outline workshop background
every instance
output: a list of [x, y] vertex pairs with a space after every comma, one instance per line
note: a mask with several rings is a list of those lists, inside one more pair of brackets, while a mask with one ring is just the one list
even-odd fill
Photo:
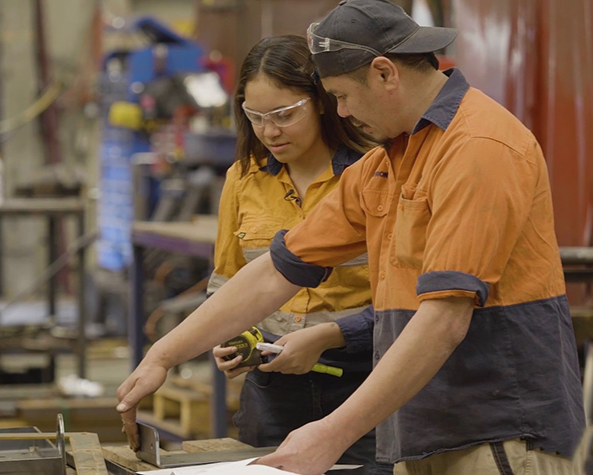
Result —
[[[120, 419], [115, 410], [115, 389], [142, 356], [145, 346], [164, 334], [204, 300], [205, 283], [209, 273], [218, 202], [226, 170], [234, 159], [235, 135], [231, 106], [237, 71], [248, 50], [262, 37], [287, 33], [304, 34], [308, 24], [334, 8], [337, 0], [0, 0], [0, 430], [33, 426], [43, 431], [55, 431], [57, 415], [62, 414], [66, 431], [96, 432], [102, 444], [123, 444]], [[420, 24], [457, 27], [458, 39], [440, 55], [442, 67], [459, 66], [469, 81], [508, 108], [534, 132], [543, 147], [550, 173], [558, 239], [562, 248], [576, 336], [581, 352], [584, 383], [593, 385], [593, 368], [588, 344], [593, 337], [593, 86], [593, 0], [397, 0]], [[237, 406], [241, 381], [224, 382], [205, 355], [174, 370], [166, 386], [143, 405], [141, 418], [159, 428], [166, 442], [236, 435], [228, 419]]]

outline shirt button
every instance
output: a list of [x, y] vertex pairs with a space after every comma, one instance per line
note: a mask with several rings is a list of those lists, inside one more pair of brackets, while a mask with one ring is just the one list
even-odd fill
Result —
[[381, 271], [379, 275], [379, 276], [381, 280], [385, 279], [385, 272], [383, 271]]
[[380, 358], [380, 355], [378, 351], [377, 350], [374, 354], [374, 358], [377, 360], [381, 359]]
[[383, 205], [378, 205], [377, 208], [378, 211], [382, 211], [384, 209]]
[[298, 315], [297, 315], [295, 319], [297, 323], [300, 323], [302, 319], [302, 316]]
[[388, 239], [392, 239], [392, 233], [389, 233], [387, 236]]

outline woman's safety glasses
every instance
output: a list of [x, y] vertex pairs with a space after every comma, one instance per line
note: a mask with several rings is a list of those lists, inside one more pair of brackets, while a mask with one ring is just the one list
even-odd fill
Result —
[[287, 127], [296, 123], [306, 116], [307, 108], [307, 103], [312, 99], [309, 97], [304, 99], [303, 99], [292, 105], [276, 109], [266, 113], [261, 113], [250, 109], [245, 106], [245, 102], [243, 102], [242, 107], [249, 121], [256, 127], [263, 127], [266, 120], [271, 122], [278, 127]]
[[307, 31], [307, 37], [309, 49], [312, 54], [316, 54], [324, 52], [333, 52], [345, 49], [356, 49], [366, 51], [371, 53], [375, 56], [381, 56], [381, 53], [370, 47], [328, 38], [319, 36], [314, 33], [319, 24], [320, 23], [311, 23]]

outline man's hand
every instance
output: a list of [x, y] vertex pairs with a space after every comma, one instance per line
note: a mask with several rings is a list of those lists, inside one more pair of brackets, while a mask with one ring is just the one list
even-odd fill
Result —
[[223, 348], [220, 345], [213, 348], [213, 354], [217, 368], [221, 371], [223, 371], [228, 379], [233, 379], [239, 375], [253, 370], [256, 366], [246, 366], [237, 368], [236, 366], [243, 360], [243, 356], [240, 354], [235, 357], [231, 360], [226, 360], [223, 358], [237, 352], [237, 348], [233, 346]]
[[122, 431], [127, 435], [130, 448], [136, 452], [140, 447], [138, 430], [136, 420], [137, 405], [143, 397], [156, 391], [165, 381], [167, 374], [167, 368], [156, 364], [150, 364], [142, 362], [138, 367], [119, 387], [117, 391], [117, 396], [120, 402], [116, 408], [121, 414], [123, 425]]
[[305, 475], [322, 475], [333, 466], [348, 446], [341, 445], [338, 434], [333, 433], [329, 424], [324, 418], [306, 425], [290, 433], [274, 453], [261, 457], [255, 463]]

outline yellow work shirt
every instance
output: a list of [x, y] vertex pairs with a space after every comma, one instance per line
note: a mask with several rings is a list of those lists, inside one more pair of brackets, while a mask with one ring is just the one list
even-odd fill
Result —
[[[269, 250], [269, 246], [276, 232], [282, 229], [290, 229], [304, 220], [311, 210], [331, 191], [337, 187], [342, 171], [361, 156], [357, 153], [343, 147], [338, 151], [326, 169], [308, 188], [305, 197], [299, 197], [284, 165], [271, 157], [265, 166], [260, 167], [253, 161], [246, 175], [241, 177], [239, 162], [235, 163], [227, 172], [220, 203], [218, 233], [215, 249], [215, 267], [208, 286], [208, 294], [213, 293], [238, 272], [246, 264]], [[283, 335], [302, 328], [335, 320], [358, 313], [371, 304], [367, 254], [363, 248], [361, 253], [336, 268], [328, 280], [317, 288], [303, 288], [276, 312], [265, 319], [258, 327], [276, 335]]]

